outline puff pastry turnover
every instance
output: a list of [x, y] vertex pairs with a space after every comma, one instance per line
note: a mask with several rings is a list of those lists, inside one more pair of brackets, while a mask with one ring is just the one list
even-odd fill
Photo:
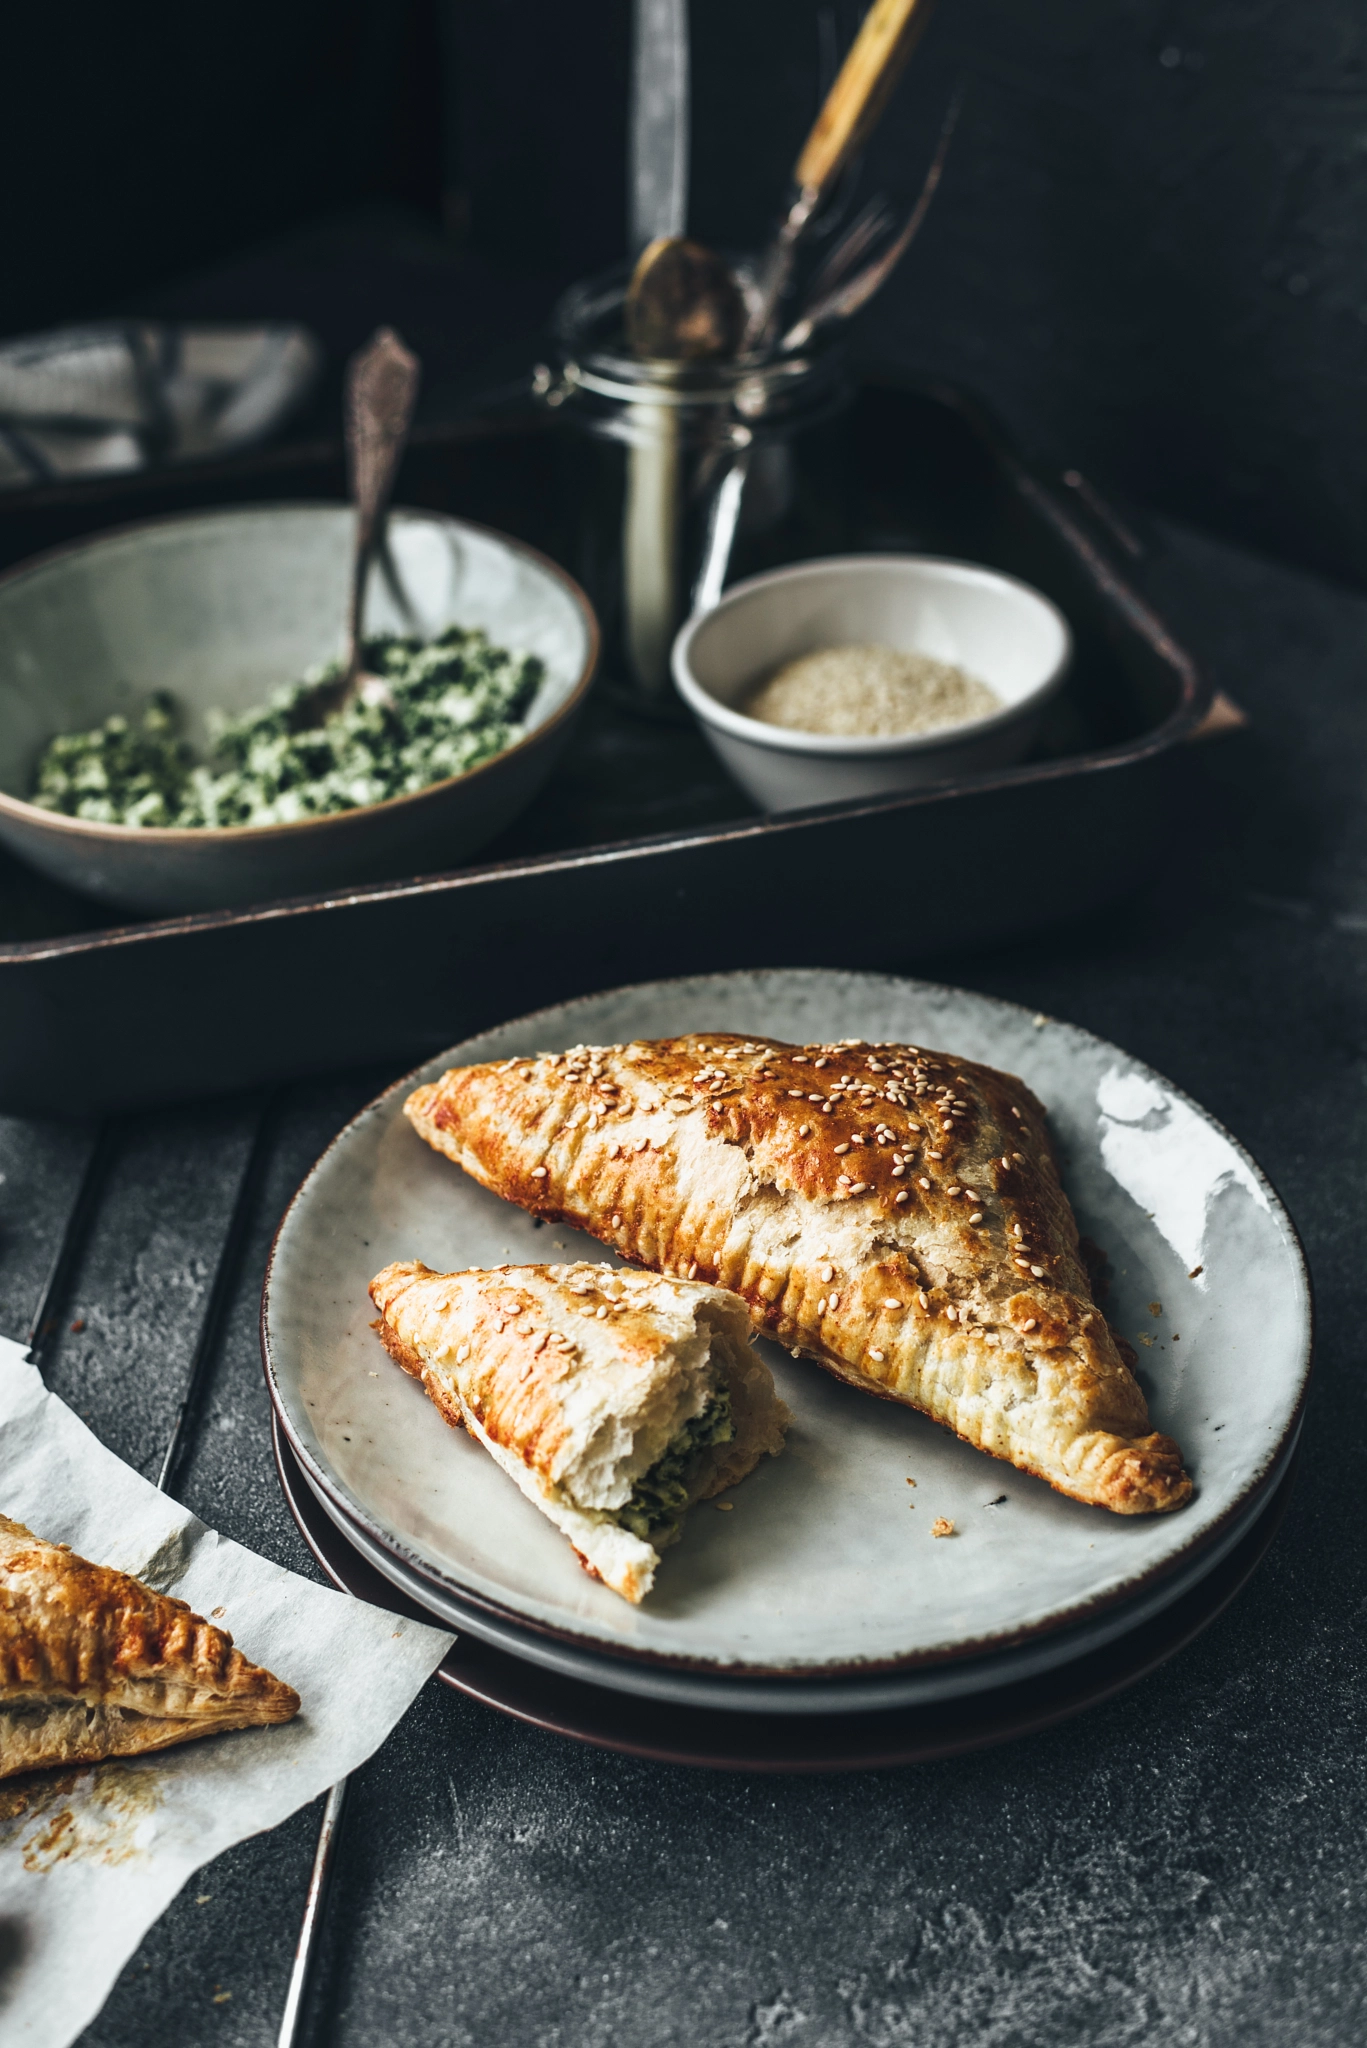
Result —
[[65, 1547], [47, 1542], [16, 1521], [0, 1516], [0, 1778], [48, 1766], [89, 1764], [109, 1757], [144, 1754], [202, 1736], [291, 1719], [300, 1705], [297, 1693], [234, 1649], [231, 1636], [192, 1613], [185, 1603], [157, 1593], [127, 1574], [85, 1561]]
[[488, 1188], [543, 1217], [567, 1220], [655, 1271], [705, 1278], [742, 1296], [757, 1328], [863, 1390], [915, 1406], [975, 1445], [1079, 1499], [1127, 1514], [1179, 1508], [1192, 1493], [1177, 1444], [1150, 1429], [1144, 1398], [1093, 1298], [1040, 1104], [1022, 1081], [986, 1066], [915, 1046], [848, 1042], [801, 1047], [719, 1032], [456, 1068], [410, 1095], [405, 1110], [416, 1131]]
[[537, 1507], [567, 1536], [587, 1570], [634, 1604], [649, 1592], [662, 1549], [679, 1538], [686, 1509], [746, 1476], [766, 1452], [778, 1454], [789, 1417], [764, 1362], [754, 1354], [745, 1307], [724, 1290], [596, 1265], [536, 1266], [440, 1274], [414, 1261], [389, 1266], [370, 1283], [381, 1339], [400, 1366], [418, 1378], [446, 1419], [469, 1430]]

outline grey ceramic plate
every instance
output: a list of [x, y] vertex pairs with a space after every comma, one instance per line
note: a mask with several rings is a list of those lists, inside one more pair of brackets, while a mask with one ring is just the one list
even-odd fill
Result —
[[[769, 971], [652, 984], [599, 995], [502, 1026], [446, 1053], [378, 1099], [335, 1140], [298, 1191], [276, 1237], [263, 1300], [263, 1347], [276, 1410], [306, 1473], [373, 1541], [468, 1602], [584, 1648], [721, 1675], [829, 1679], [985, 1656], [1131, 1601], [1217, 1544], [1265, 1487], [1295, 1434], [1310, 1361], [1310, 1302], [1303, 1259], [1287, 1213], [1248, 1155], [1189, 1099], [1122, 1051], [1077, 1029], [968, 992], [863, 974]], [[583, 1576], [568, 1546], [473, 1442], [451, 1429], [375, 1343], [365, 1283], [388, 1260], [418, 1256], [437, 1268], [603, 1256], [600, 1248], [562, 1228], [540, 1227], [454, 1170], [416, 1138], [400, 1114], [407, 1090], [450, 1064], [592, 1042], [719, 1028], [805, 1040], [860, 1036], [937, 1046], [1020, 1073], [1049, 1106], [1079, 1224], [1109, 1252], [1115, 1272], [1107, 1309], [1121, 1331], [1144, 1340], [1140, 1365], [1156, 1423], [1181, 1441], [1198, 1494], [1173, 1517], [1117, 1518], [1068, 1500], [959, 1442], [919, 1415], [871, 1399], [772, 1349], [771, 1364], [796, 1418], [786, 1451], [735, 1490], [733, 1513], [698, 1509], [639, 1610]], [[955, 1522], [953, 1538], [930, 1536], [938, 1516]]]
[[982, 1656], [836, 1679], [753, 1678], [696, 1671], [672, 1661], [663, 1664], [616, 1655], [534, 1629], [462, 1599], [452, 1588], [427, 1577], [372, 1537], [305, 1471], [301, 1480], [345, 1542], [392, 1585], [437, 1621], [558, 1675], [655, 1701], [691, 1707], [769, 1715], [875, 1712], [965, 1698], [1044, 1675], [1099, 1650], [1161, 1614], [1201, 1583], [1271, 1509], [1266, 1503], [1294, 1453], [1294, 1444], [1279, 1462], [1271, 1482], [1211, 1545], [1198, 1551], [1185, 1565], [1149, 1584], [1133, 1598], [1105, 1608], [1090, 1621], [1036, 1635], [1009, 1649]]

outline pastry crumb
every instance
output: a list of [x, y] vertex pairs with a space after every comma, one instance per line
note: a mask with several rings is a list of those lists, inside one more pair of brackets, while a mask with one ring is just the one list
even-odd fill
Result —
[[914, 1478], [909, 1476], [905, 1479], [908, 1486], [915, 1487], [917, 1483]]
[[1148, 1310], [1151, 1316], [1156, 1318], [1161, 1316], [1162, 1312], [1162, 1305], [1160, 1301], [1155, 1300], [1148, 1303]]
[[716, 1503], [717, 1511], [728, 1512], [733, 1510], [735, 1504], [731, 1501], [720, 1501]]
[[1203, 1265], [1198, 1265], [1187, 1274], [1188, 1279], [1194, 1279], [1202, 1274], [1204, 1270]]
[[211, 1902], [212, 1895], [208, 1894], [201, 1894], [196, 1897], [195, 1904], [202, 1906]]
[[943, 1517], [938, 1517], [932, 1524], [932, 1536], [938, 1538], [953, 1536], [956, 1532], [953, 1520]]

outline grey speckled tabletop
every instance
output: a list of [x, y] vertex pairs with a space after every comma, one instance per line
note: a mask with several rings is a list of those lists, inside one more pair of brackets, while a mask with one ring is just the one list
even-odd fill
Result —
[[[1367, 1807], [1367, 1564], [1360, 1517], [1365, 1347], [1352, 1304], [1367, 1217], [1367, 601], [1189, 535], [1169, 534], [1148, 585], [1253, 722], [1248, 732], [1191, 752], [1164, 876], [1099, 922], [992, 954], [881, 963], [955, 980], [1063, 1015], [1124, 1044], [1197, 1096], [1248, 1145], [1278, 1185], [1307, 1242], [1318, 1293], [1319, 1351], [1299, 1480], [1283, 1530], [1256, 1578], [1201, 1639], [1123, 1697], [1052, 1731], [954, 1762], [824, 1779], [714, 1775], [626, 1760], [516, 1725], [433, 1684], [354, 1785], [314, 2019], [316, 2040], [413, 2048], [636, 2048], [1109, 2048], [1152, 2040], [1214, 2048], [1336, 2048], [1367, 2034], [1367, 1946], [1360, 1872]], [[172, 1424], [263, 1105], [234, 1099], [139, 1116], [115, 1127], [108, 1175], [45, 1366], [49, 1381], [123, 1457], [155, 1477]], [[84, 2041], [88, 2048], [274, 2042], [317, 1826], [316, 1808], [212, 1864], [151, 1932]], [[255, 1324], [266, 1242], [289, 1193], [333, 1131], [388, 1075], [297, 1085], [276, 1106], [261, 1183], [177, 1492], [206, 1521], [305, 1574], [317, 1575], [275, 1486]], [[9, 1120], [0, 1129], [0, 1330], [24, 1334], [82, 1173], [91, 1131]]]

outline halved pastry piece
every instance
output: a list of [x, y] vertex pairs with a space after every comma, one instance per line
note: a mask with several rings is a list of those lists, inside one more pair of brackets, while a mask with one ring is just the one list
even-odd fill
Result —
[[590, 1264], [514, 1267], [440, 1274], [415, 1261], [390, 1265], [371, 1282], [379, 1335], [396, 1362], [419, 1380], [448, 1421], [466, 1427], [537, 1507], [568, 1537], [584, 1567], [633, 1604], [649, 1593], [662, 1548], [678, 1540], [687, 1508], [745, 1477], [765, 1453], [778, 1454], [789, 1418], [766, 1365], [753, 1352], [745, 1305], [723, 1290]]
[[92, 1563], [45, 1540], [18, 1522], [0, 1515], [0, 1778], [49, 1766], [81, 1764], [156, 1751], [197, 1737], [292, 1719], [300, 1707], [298, 1694], [234, 1648], [230, 1635], [193, 1613], [185, 1603], [156, 1592], [128, 1574]]
[[917, 1407], [977, 1446], [1077, 1498], [1127, 1515], [1178, 1508], [1192, 1493], [1177, 1444], [1150, 1428], [1144, 1397], [1094, 1299], [1040, 1103], [1021, 1080], [978, 1063], [908, 1045], [848, 1041], [797, 1046], [722, 1032], [590, 1048], [456, 1069], [411, 1094], [405, 1111], [418, 1133], [488, 1188], [542, 1217], [570, 1222], [652, 1269], [709, 1279], [742, 1295], [758, 1328], [864, 1390]]

